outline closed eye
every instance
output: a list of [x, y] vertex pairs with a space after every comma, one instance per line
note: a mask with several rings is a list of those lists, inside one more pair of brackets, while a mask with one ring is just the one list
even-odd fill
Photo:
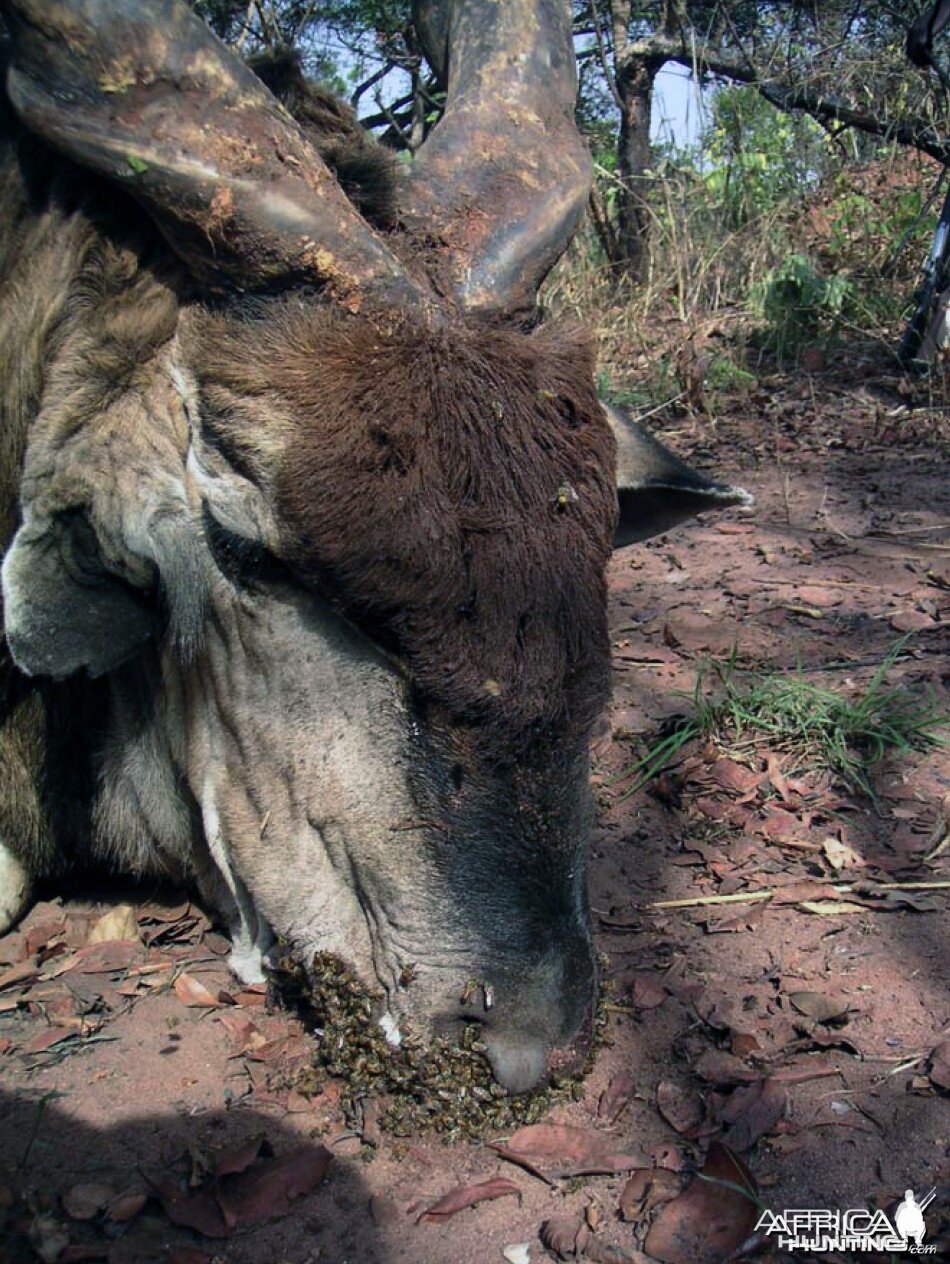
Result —
[[256, 583], [288, 582], [292, 576], [286, 565], [261, 543], [231, 531], [214, 516], [206, 501], [203, 505], [203, 520], [205, 532], [215, 561], [221, 571], [234, 583], [244, 585]]

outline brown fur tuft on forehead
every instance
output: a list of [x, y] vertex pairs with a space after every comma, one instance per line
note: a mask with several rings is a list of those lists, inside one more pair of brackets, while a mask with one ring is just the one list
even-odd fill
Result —
[[524, 730], [553, 722], [585, 727], [604, 702], [609, 667], [604, 573], [613, 537], [616, 510], [613, 439], [596, 396], [591, 348], [582, 337], [542, 330], [532, 334], [468, 327], [432, 332], [404, 324], [385, 333], [359, 319], [318, 312], [235, 331], [243, 365], [253, 362], [276, 413], [293, 421], [277, 478], [279, 511], [292, 563], [361, 618], [384, 626], [397, 638], [420, 690], [461, 718]]

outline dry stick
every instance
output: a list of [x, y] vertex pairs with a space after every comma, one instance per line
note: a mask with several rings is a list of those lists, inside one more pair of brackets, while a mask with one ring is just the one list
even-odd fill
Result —
[[[705, 896], [674, 900], [653, 902], [641, 906], [642, 910], [664, 910], [713, 905], [766, 901], [781, 893], [782, 887], [756, 892]], [[950, 880], [945, 881], [875, 884], [872, 894], [882, 891], [913, 891], [950, 889]], [[863, 894], [849, 884], [830, 884], [830, 890], [837, 894]]]

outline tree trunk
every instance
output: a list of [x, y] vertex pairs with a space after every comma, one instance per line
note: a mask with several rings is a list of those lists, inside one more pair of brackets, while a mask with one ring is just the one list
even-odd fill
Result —
[[616, 236], [618, 251], [615, 267], [618, 274], [637, 282], [643, 280], [646, 271], [649, 222], [647, 171], [651, 163], [650, 128], [653, 87], [659, 64], [651, 59], [632, 57], [625, 62], [617, 80], [621, 116], [617, 152], [617, 173], [621, 183], [618, 191]]

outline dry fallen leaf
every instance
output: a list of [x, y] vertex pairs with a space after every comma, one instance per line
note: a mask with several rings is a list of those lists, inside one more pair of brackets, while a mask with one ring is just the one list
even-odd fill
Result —
[[834, 916], [847, 915], [867, 912], [866, 906], [848, 901], [828, 900], [815, 901], [811, 900], [803, 900], [799, 906], [803, 911], [822, 916]]
[[790, 992], [788, 996], [793, 1007], [801, 1014], [818, 1022], [827, 1023], [843, 1018], [852, 1007], [846, 997], [809, 990]]
[[950, 1092], [950, 1040], [944, 1040], [931, 1051], [927, 1062], [929, 1076], [934, 1085], [946, 1092]]
[[707, 1049], [697, 1060], [693, 1067], [696, 1074], [706, 1082], [714, 1085], [731, 1087], [740, 1084], [753, 1082], [761, 1078], [757, 1072], [744, 1064], [740, 1058], [724, 1050]]
[[666, 1000], [668, 995], [666, 988], [649, 977], [644, 975], [636, 975], [630, 982], [630, 994], [633, 1005], [638, 1009], [643, 1009], [647, 1010], [656, 1008]]
[[[206, 1179], [198, 1189], [185, 1191], [174, 1180], [163, 1178], [152, 1183], [154, 1192], [161, 1200], [166, 1214], [173, 1223], [193, 1229], [207, 1237], [227, 1237], [236, 1229], [286, 1214], [295, 1199], [311, 1191], [323, 1179], [332, 1161], [332, 1154], [324, 1146], [307, 1144], [276, 1158], [258, 1158], [242, 1170]], [[231, 1152], [223, 1164], [232, 1166], [246, 1156], [246, 1148], [242, 1146]], [[261, 1145], [256, 1138], [252, 1144]]]
[[508, 1196], [514, 1196], [521, 1200], [521, 1189], [512, 1181], [503, 1177], [494, 1177], [487, 1180], [454, 1188], [422, 1211], [417, 1218], [417, 1223], [426, 1220], [438, 1221], [447, 1219], [466, 1208], [474, 1206], [484, 1201], [492, 1200]]
[[215, 1177], [222, 1177], [239, 1173], [244, 1171], [260, 1156], [264, 1140], [263, 1133], [252, 1136], [238, 1145], [227, 1150], [219, 1151], [214, 1158], [213, 1169]]
[[87, 943], [92, 944], [115, 941], [134, 941], [140, 938], [137, 925], [135, 908], [129, 904], [118, 904], [96, 921], [89, 933]]
[[829, 863], [836, 873], [849, 869], [864, 867], [866, 862], [860, 854], [847, 844], [834, 837], [826, 837], [821, 844], [822, 850]]
[[185, 1005], [191, 1007], [218, 1007], [221, 1001], [193, 976], [183, 972], [175, 981], [174, 988], [176, 994]]
[[144, 948], [140, 941], [136, 940], [112, 940], [94, 944], [86, 944], [69, 957], [60, 962], [46, 972], [49, 977], [58, 977], [62, 974], [75, 972], [83, 974], [110, 974], [123, 972], [140, 963], [144, 956]]
[[37, 1215], [31, 1224], [27, 1235], [31, 1246], [43, 1264], [55, 1264], [68, 1246], [69, 1237], [62, 1225], [54, 1217], [47, 1215]]
[[196, 1247], [188, 1245], [179, 1245], [172, 1248], [167, 1258], [167, 1264], [213, 1264], [214, 1257]]
[[530, 1249], [530, 1244], [526, 1242], [511, 1244], [505, 1247], [502, 1253], [505, 1260], [510, 1264], [531, 1264]]
[[622, 1219], [628, 1222], [637, 1221], [654, 1207], [678, 1195], [682, 1189], [682, 1181], [677, 1173], [664, 1168], [651, 1168], [634, 1171], [625, 1185], [620, 1196], [619, 1208]]
[[561, 1259], [581, 1255], [590, 1236], [590, 1230], [584, 1218], [578, 1215], [561, 1215], [546, 1219], [540, 1227], [539, 1236], [543, 1246]]
[[631, 1254], [616, 1244], [605, 1242], [600, 1238], [592, 1237], [587, 1244], [584, 1251], [584, 1258], [592, 1264], [636, 1264], [637, 1256]]
[[87, 1182], [74, 1185], [63, 1195], [63, 1209], [70, 1218], [79, 1221], [92, 1220], [111, 1203], [115, 1196], [115, 1191], [111, 1186], [98, 1182]]
[[56, 1044], [72, 1039], [78, 1035], [77, 1031], [61, 1027], [49, 1027], [41, 1030], [19, 1047], [22, 1054], [39, 1054], [45, 1052]]
[[132, 1188], [117, 1195], [110, 1203], [106, 1211], [107, 1219], [117, 1223], [123, 1223], [137, 1216], [143, 1209], [149, 1196], [145, 1190], [137, 1188]]
[[612, 1078], [600, 1096], [598, 1104], [598, 1117], [609, 1124], [615, 1124], [629, 1103], [636, 1089], [636, 1082], [633, 1076], [626, 1072], [622, 1072]]
[[752, 1147], [759, 1138], [769, 1132], [786, 1113], [787, 1099], [785, 1090], [781, 1083], [765, 1078], [756, 1084], [736, 1089], [723, 1112], [723, 1120], [731, 1124], [723, 1138], [725, 1145], [735, 1151], [744, 1152]]
[[492, 1148], [503, 1157], [547, 1181], [571, 1176], [616, 1173], [647, 1165], [642, 1157], [618, 1153], [613, 1150], [611, 1139], [594, 1130], [565, 1125], [539, 1124], [521, 1128], [509, 1138], [507, 1145], [493, 1144]]
[[704, 1118], [704, 1105], [698, 1093], [668, 1081], [660, 1081], [656, 1091], [656, 1103], [660, 1114], [678, 1133], [688, 1136], [694, 1135]]
[[217, 1190], [216, 1197], [229, 1229], [281, 1216], [288, 1212], [293, 1201], [315, 1188], [325, 1176], [332, 1162], [332, 1153], [325, 1146], [308, 1144], [272, 1159], [261, 1159], [239, 1174], [223, 1178]]
[[666, 1264], [714, 1264], [729, 1259], [751, 1234], [759, 1214], [757, 1186], [746, 1164], [723, 1143], [712, 1141], [703, 1168], [683, 1193], [662, 1207], [647, 1236], [644, 1246], [647, 1254]]
[[791, 804], [793, 801], [787, 781], [777, 756], [773, 752], [766, 756], [766, 769], [769, 782], [778, 795], [781, 801], [786, 804]]

